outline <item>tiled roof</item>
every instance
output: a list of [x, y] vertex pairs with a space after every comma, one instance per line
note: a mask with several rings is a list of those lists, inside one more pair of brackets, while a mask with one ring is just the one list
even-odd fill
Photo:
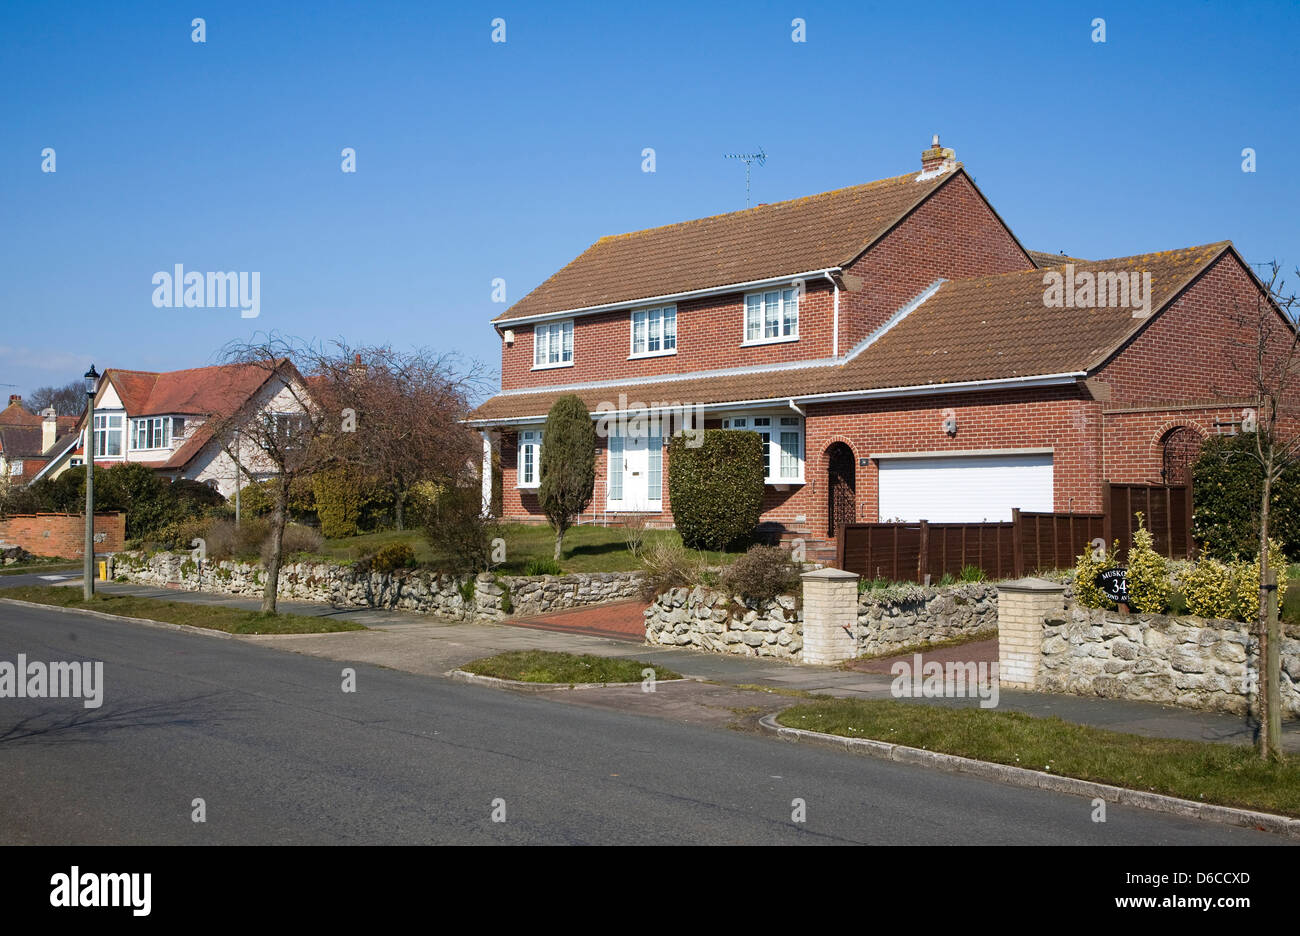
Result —
[[1039, 268], [1055, 267], [1068, 262], [1077, 263], [1085, 263], [1090, 262], [1079, 258], [1067, 256], [1062, 253], [1052, 253], [1027, 249], [1026, 252]]
[[271, 375], [266, 367], [253, 364], [232, 364], [165, 372], [148, 372], [108, 369], [104, 375], [104, 380], [111, 381], [130, 416], [169, 415], [203, 415], [222, 410], [251, 396]]
[[31, 413], [18, 402], [10, 402], [0, 413], [0, 426], [32, 426], [41, 427], [42, 417], [36, 414]]
[[552, 313], [688, 292], [847, 265], [939, 187], [963, 172], [961, 166], [921, 182], [916, 172], [807, 197], [601, 239], [495, 319], [494, 323]]
[[[1151, 319], [1134, 317], [1132, 308], [1053, 308], [1044, 303], [1044, 271], [1032, 270], [944, 283], [934, 294], [853, 359], [843, 362], [756, 372], [735, 371], [714, 376], [636, 384], [607, 383], [600, 386], [497, 395], [471, 413], [471, 421], [544, 416], [557, 396], [574, 391], [594, 410], [602, 401], [617, 402], [621, 393], [639, 403], [674, 402], [707, 404], [866, 391], [990, 380], [1039, 377], [1090, 371]], [[1151, 272], [1151, 311], [1153, 316], [1231, 244], [1224, 242], [1172, 251], [1077, 264], [1075, 272]]]

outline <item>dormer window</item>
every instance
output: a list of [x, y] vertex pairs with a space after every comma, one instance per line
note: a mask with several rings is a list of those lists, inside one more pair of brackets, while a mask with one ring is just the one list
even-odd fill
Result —
[[745, 294], [745, 325], [743, 345], [781, 342], [798, 340], [799, 291], [793, 287]]
[[534, 369], [557, 367], [572, 366], [574, 359], [574, 324], [571, 319], [563, 322], [547, 323], [540, 323], [534, 326]]
[[133, 418], [132, 423], [132, 450], [160, 449], [169, 448], [171, 443], [171, 436], [172, 420], [168, 417]]

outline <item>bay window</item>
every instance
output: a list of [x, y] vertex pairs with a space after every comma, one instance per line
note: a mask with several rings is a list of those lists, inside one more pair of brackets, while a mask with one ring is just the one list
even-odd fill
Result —
[[120, 457], [123, 453], [123, 438], [124, 414], [95, 414], [93, 425], [94, 429], [93, 434], [94, 457]]
[[792, 287], [747, 294], [745, 298], [745, 317], [744, 344], [757, 344], [798, 340], [799, 290]]
[[674, 305], [666, 307], [632, 311], [631, 316], [632, 337], [631, 342], [631, 357], [642, 357], [675, 354], [677, 345], [676, 309]]
[[534, 326], [534, 369], [553, 367], [572, 366], [574, 358], [574, 324], [572, 320], [562, 322], [550, 323], [540, 323]]
[[163, 417], [133, 419], [132, 448], [136, 450], [169, 448], [171, 440], [171, 419]]

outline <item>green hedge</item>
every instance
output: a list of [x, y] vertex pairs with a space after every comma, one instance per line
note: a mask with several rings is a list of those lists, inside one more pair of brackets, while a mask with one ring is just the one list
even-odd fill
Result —
[[[1212, 436], [1206, 439], [1193, 466], [1193, 487], [1194, 507], [1193, 534], [1203, 554], [1225, 560], [1254, 559], [1258, 552], [1259, 505], [1262, 492], [1262, 467], [1252, 454], [1255, 444], [1255, 433], [1243, 433], [1235, 436]], [[1300, 555], [1300, 464], [1289, 467], [1273, 485], [1270, 509], [1270, 535], [1289, 556]]]
[[752, 536], [761, 516], [766, 461], [760, 436], [754, 432], [739, 430], [707, 430], [693, 437], [700, 445], [691, 446], [691, 434], [677, 435], [670, 440], [668, 482], [672, 513], [683, 542], [688, 548], [718, 550], [740, 543]]

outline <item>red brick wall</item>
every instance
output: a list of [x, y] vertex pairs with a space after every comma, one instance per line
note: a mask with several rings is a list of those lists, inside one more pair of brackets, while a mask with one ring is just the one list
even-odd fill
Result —
[[1224, 255], [1099, 371], [1096, 379], [1110, 390], [1110, 398], [1104, 402], [1104, 478], [1116, 482], [1161, 483], [1164, 435], [1172, 429], [1187, 425], [1204, 436], [1229, 429], [1215, 427], [1215, 423], [1241, 422], [1243, 408], [1253, 405], [1249, 363], [1256, 331], [1241, 320], [1242, 313], [1253, 315], [1258, 287], [1234, 255]]
[[531, 324], [516, 327], [513, 347], [502, 346], [502, 390], [563, 385], [579, 382], [631, 378], [831, 356], [833, 305], [830, 284], [824, 280], [807, 281], [799, 310], [799, 340], [741, 347], [744, 335], [744, 293], [736, 293], [677, 302], [677, 354], [631, 360], [631, 310], [574, 318], [574, 366], [533, 370], [533, 332]]
[[841, 355], [884, 323], [894, 312], [939, 278], [955, 279], [1032, 269], [1033, 265], [965, 176], [960, 174], [947, 183], [849, 268], [849, 274], [862, 277], [862, 288], [841, 294]]
[[[13, 515], [0, 522], [0, 543], [20, 546], [34, 555], [65, 558], [80, 558], [84, 555], [85, 515], [69, 514], [31, 514], [27, 515]], [[95, 550], [100, 554], [122, 551], [125, 543], [125, 513], [96, 513], [94, 525], [97, 540], [101, 535], [105, 538], [97, 542]]]

